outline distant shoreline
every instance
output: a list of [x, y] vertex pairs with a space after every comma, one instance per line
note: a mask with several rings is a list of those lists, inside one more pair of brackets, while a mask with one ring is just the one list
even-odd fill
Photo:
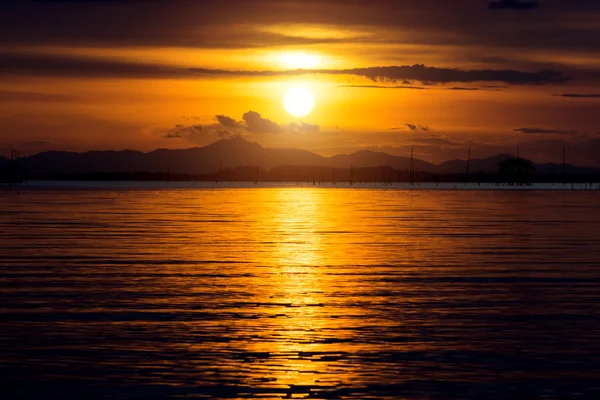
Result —
[[165, 189], [229, 189], [276, 188], [350, 189], [414, 190], [491, 190], [508, 191], [512, 190], [569, 191], [595, 191], [600, 193], [600, 184], [578, 183], [569, 184], [557, 183], [534, 183], [530, 185], [515, 185], [511, 186], [493, 183], [438, 182], [440, 183], [426, 182], [412, 184], [404, 182], [389, 184], [369, 182], [356, 182], [352, 184], [348, 182], [327, 183], [297, 182], [274, 182], [226, 181], [217, 183], [213, 181], [130, 181], [122, 180], [116, 181], [102, 180], [41, 180], [13, 185], [6, 183], [0, 183], [0, 192], [39, 190], [80, 190], [91, 189], [104, 190]]

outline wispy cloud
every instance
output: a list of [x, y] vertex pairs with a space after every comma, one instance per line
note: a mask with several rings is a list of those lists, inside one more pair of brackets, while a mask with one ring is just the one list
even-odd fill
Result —
[[526, 127], [524, 128], [519, 128], [512, 130], [515, 132], [523, 133], [528, 134], [554, 134], [565, 135], [576, 134], [579, 132], [575, 131], [568, 130], [552, 129], [548, 129], [533, 127]]
[[347, 85], [339, 85], [336, 87], [357, 88], [364, 88], [385, 89], [398, 89], [419, 90], [428, 90], [429, 88], [417, 86], [408, 86], [404, 85], [400, 86], [396, 86], [374, 85], [353, 85], [349, 84]]
[[568, 93], [564, 94], [554, 94], [553, 96], [561, 97], [574, 98], [600, 98], [600, 94], [581, 94]]
[[216, 117], [215, 117], [220, 124], [224, 126], [224, 127], [237, 129], [238, 128], [242, 128], [243, 126], [242, 124], [238, 122], [234, 119], [225, 115], [216, 115]]
[[[315, 74], [328, 75], [346, 75], [363, 77], [375, 82], [403, 82], [407, 80], [424, 84], [472, 83], [477, 82], [498, 82], [510, 85], [538, 85], [568, 82], [571, 78], [558, 71], [552, 70], [544, 70], [533, 72], [505, 69], [479, 69], [441, 68], [420, 64], [396, 66], [382, 66], [347, 69], [315, 69], [277, 70], [238, 70], [195, 68], [186, 68], [159, 64], [137, 63], [108, 59], [99, 59], [26, 54], [0, 53], [0, 72], [6, 74], [47, 76], [89, 77], [146, 78], [191, 78], [199, 76], [246, 77], [262, 77], [299, 76]], [[403, 85], [405, 89], [416, 89], [416, 86]]]
[[408, 123], [404, 123], [406, 124], [404, 125], [412, 131], [420, 131], [427, 132], [431, 129], [430, 128], [425, 126]]

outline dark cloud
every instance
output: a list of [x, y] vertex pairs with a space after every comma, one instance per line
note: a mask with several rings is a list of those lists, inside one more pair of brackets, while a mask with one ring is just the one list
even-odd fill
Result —
[[523, 133], [528, 134], [555, 134], [566, 135], [577, 134], [577, 132], [575, 131], [564, 130], [552, 129], [548, 129], [532, 127], [527, 127], [525, 128], [519, 128], [512, 130], [515, 132]]
[[[376, 82], [394, 82], [409, 79], [427, 84], [467, 83], [480, 82], [500, 82], [513, 85], [537, 85], [567, 82], [571, 79], [559, 71], [549, 70], [530, 72], [511, 70], [494, 70], [490, 69], [476, 70], [455, 69], [431, 67], [420, 64], [413, 65], [343, 69], [287, 70], [283, 71], [269, 70], [257, 71], [196, 68], [185, 68], [156, 64], [145, 64], [106, 59], [98, 59], [26, 54], [0, 53], [0, 73], [12, 75], [83, 77], [146, 78], [191, 78], [195, 76], [234, 76], [257, 77], [297, 76], [313, 74], [338, 75], [351, 75], [363, 77]], [[402, 88], [417, 88], [411, 86]]]
[[600, 98], [600, 94], [578, 94], [569, 93], [565, 94], [554, 94], [553, 96], [563, 97], [572, 98]]
[[252, 111], [248, 111], [243, 115], [243, 119], [245, 122], [249, 131], [257, 133], [280, 133], [284, 130], [276, 123], [268, 119], [262, 117], [258, 112]]
[[498, 1], [493, 1], [489, 3], [489, 8], [493, 10], [505, 10], [509, 9], [516, 10], [528, 10], [538, 8], [541, 4], [537, 1], [533, 1], [511, 0], [502, 0]]
[[[409, 123], [405, 123], [405, 126], [409, 128], [410, 130], [415, 131], [420, 131], [427, 132], [431, 129], [429, 127], [413, 124]], [[392, 128], [392, 130], [397, 130], [397, 128]]]
[[452, 88], [447, 88], [447, 90], [460, 91], [477, 91], [482, 90], [481, 88], [465, 87], [450, 87]]
[[350, 85], [338, 85], [338, 87], [355, 88], [367, 88], [388, 89], [404, 89], [421, 90], [425, 90], [429, 89], [425, 87], [413, 86], [396, 86], [374, 85], [354, 85], [348, 84]]
[[218, 123], [203, 125], [196, 124], [190, 125], [177, 124], [174, 128], [162, 133], [164, 138], [177, 139], [185, 139], [191, 142], [200, 143], [205, 142], [207, 137], [215, 136], [219, 138], [250, 137], [252, 133], [262, 134], [271, 133], [278, 134], [282, 133], [293, 134], [315, 134], [320, 132], [320, 126], [302, 122], [294, 122], [287, 125], [282, 125], [263, 117], [257, 112], [251, 110], [243, 114], [242, 121], [239, 122], [229, 116], [222, 114], [215, 116]]
[[467, 70], [429, 67], [422, 64], [416, 64], [411, 66], [372, 67], [333, 71], [321, 70], [320, 73], [343, 74], [362, 76], [375, 81], [393, 81], [402, 80], [408, 78], [425, 84], [446, 83], [491, 82], [502, 82], [506, 84], [520, 85], [527, 84], [540, 84], [559, 83], [567, 81], [571, 79], [558, 71], [548, 70], [533, 72], [528, 72], [512, 70], [493, 70], [489, 69], [475, 70]]
[[[176, 1], [177, 7], [166, 1], [84, 1], [40, 3], [14, 0], [0, 2], [0, 45], [9, 48], [24, 48], [32, 46], [127, 48], [161, 47], [200, 49], [229, 49], [277, 47], [317, 44], [410, 45], [416, 48], [406, 59], [413, 59], [419, 54], [438, 54], [444, 58], [450, 54], [470, 65], [483, 65], [475, 59], [488, 56], [491, 49], [507, 49], [496, 61], [484, 64], [519, 69], [525, 64], [522, 50], [557, 50], [558, 66], [536, 58], [537, 69], [554, 68], [561, 70], [561, 61], [585, 51], [598, 55], [600, 51], [600, 27], [597, 23], [600, 4], [599, 0], [549, 0], [539, 3], [545, 6], [542, 13], [518, 12], [489, 11], [488, 5], [495, 10], [525, 9], [538, 2], [523, 0], [519, 1], [461, 0], [448, 1], [436, 0], [403, 1], [391, 0], [350, 1], [332, 0], [219, 0]], [[302, 30], [294, 30], [293, 25], [331, 27], [316, 36]], [[381, 46], [376, 55], [384, 56], [390, 52], [389, 47]], [[348, 31], [348, 35], [336, 35], [336, 31]], [[449, 7], [440, 6], [451, 2]]]
[[242, 124], [241, 124], [234, 119], [225, 115], [216, 115], [216, 118], [219, 123], [223, 126], [227, 128], [229, 128], [238, 129], [243, 127]]
[[[392, 89], [402, 89], [423, 90], [427, 90], [431, 87], [413, 86], [397, 86], [375, 85], [355, 85], [349, 84], [347, 85], [339, 85], [336, 87], [362, 88]], [[446, 88], [446, 90], [461, 91], [469, 91], [492, 90], [496, 90], [500, 88], [506, 88], [506, 86], [496, 85], [484, 85], [480, 87], [454, 87]]]

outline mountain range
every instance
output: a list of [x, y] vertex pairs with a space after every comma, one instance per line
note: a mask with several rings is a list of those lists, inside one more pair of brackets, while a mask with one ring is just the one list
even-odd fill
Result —
[[[93, 151], [83, 152], [49, 151], [26, 157], [27, 172], [32, 175], [57, 175], [101, 173], [138, 172], [163, 173], [167, 171], [176, 174], [210, 174], [222, 169], [244, 166], [258, 167], [267, 170], [283, 166], [305, 166], [340, 168], [369, 168], [385, 166], [400, 170], [409, 170], [411, 162], [410, 157], [395, 156], [384, 153], [364, 150], [349, 154], [341, 154], [330, 157], [325, 157], [308, 151], [295, 149], [267, 149], [256, 143], [240, 138], [220, 140], [204, 147], [171, 150], [167, 149], [160, 149], [147, 153], [129, 150], [115, 151]], [[464, 173], [467, 168], [467, 160], [450, 160], [438, 165], [414, 158], [413, 163], [415, 171], [438, 174], [455, 174]], [[501, 154], [487, 158], [470, 160], [470, 172], [497, 173], [499, 163], [514, 156], [509, 154]], [[563, 166], [555, 164], [536, 164], [536, 170], [540, 173], [561, 173]], [[599, 174], [600, 169], [567, 165], [568, 173]], [[0, 171], [7, 170], [9, 161], [6, 157], [0, 157]]]

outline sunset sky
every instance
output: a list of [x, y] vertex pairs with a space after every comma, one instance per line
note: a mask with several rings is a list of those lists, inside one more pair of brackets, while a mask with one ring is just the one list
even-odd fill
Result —
[[[522, 155], [538, 162], [562, 160], [562, 145], [568, 145], [570, 163], [600, 166], [600, 0], [491, 1], [487, 0], [380, 0], [358, 1], [311, 0], [133, 1], [45, 1], [3, 1], [0, 6], [0, 151], [5, 154], [11, 144], [30, 154], [50, 149], [79, 150], [185, 148], [209, 144], [221, 138], [241, 136], [267, 147], [295, 147], [327, 155], [369, 149], [405, 156], [413, 145], [418, 158], [433, 162], [465, 157], [469, 145], [475, 158], [515, 151], [518, 144]], [[283, 96], [292, 87], [308, 89], [314, 97], [314, 110], [304, 117], [294, 117], [284, 109]]]

